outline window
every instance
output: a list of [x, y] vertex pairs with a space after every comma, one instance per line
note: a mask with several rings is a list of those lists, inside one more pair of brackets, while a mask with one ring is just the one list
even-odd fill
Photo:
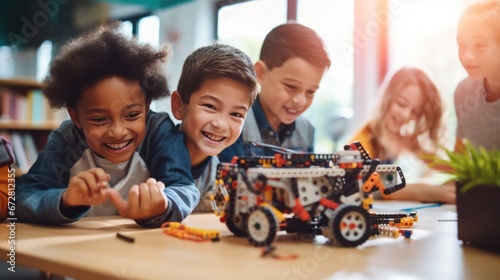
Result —
[[[344, 140], [347, 127], [341, 127], [341, 123], [335, 121], [341, 118], [350, 118], [352, 114], [353, 88], [354, 74], [353, 68], [354, 54], [345, 50], [352, 49], [354, 29], [354, 1], [307, 0], [299, 0], [297, 7], [297, 21], [315, 30], [324, 40], [328, 48], [332, 62], [331, 68], [324, 76], [310, 108], [305, 112], [305, 116], [315, 124], [315, 152], [326, 153], [339, 149], [335, 144]], [[331, 129], [331, 122], [335, 122], [335, 133]]]
[[242, 50], [255, 62], [258, 60], [261, 46], [264, 38], [269, 31], [276, 26], [286, 22], [286, 11], [287, 9], [286, 0], [257, 0], [221, 7], [218, 13], [217, 34], [218, 42], [234, 46]]
[[122, 24], [121, 29], [121, 33], [122, 33], [127, 36], [127, 37], [132, 38], [133, 34], [133, 25], [131, 21], [123, 21]]
[[48, 73], [49, 65], [52, 58], [52, 42], [47, 40], [43, 42], [40, 46], [37, 51], [37, 70], [36, 77], [37, 81], [41, 81], [45, 78]]
[[[135, 35], [140, 43], [148, 43], [156, 48], [160, 46], [160, 35], [159, 31], [160, 27], [160, 21], [158, 16], [145, 14], [141, 14], [141, 15], [130, 17], [126, 19], [122, 19], [122, 23], [123, 21], [121, 32], [127, 36], [131, 37]], [[151, 109], [157, 111], [161, 111], [161, 106], [158, 101], [154, 100], [151, 104]]]
[[0, 67], [0, 77], [9, 77], [13, 76], [14, 62], [13, 54], [13, 50], [8, 46], [1, 46], [0, 49], [0, 60], [2, 63], [2, 67]]
[[157, 16], [149, 16], [143, 18], [139, 20], [138, 25], [138, 41], [142, 43], [148, 43], [155, 47], [159, 47], [159, 26], [160, 28], [159, 19]]

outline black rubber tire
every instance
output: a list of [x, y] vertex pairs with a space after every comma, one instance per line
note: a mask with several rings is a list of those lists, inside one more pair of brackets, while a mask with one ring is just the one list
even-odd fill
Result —
[[372, 225], [370, 213], [360, 206], [350, 205], [341, 205], [334, 211], [332, 219], [329, 221], [328, 226], [333, 233], [333, 238], [332, 242], [337, 245], [348, 247], [355, 247], [364, 243], [370, 237]]
[[245, 222], [245, 228], [246, 234], [250, 244], [254, 246], [259, 247], [265, 246], [270, 244], [273, 242], [279, 228], [278, 220], [272, 211], [267, 207], [254, 207], [248, 216]]
[[230, 199], [228, 205], [227, 214], [225, 223], [229, 230], [236, 236], [241, 237], [245, 236], [245, 229], [244, 231], [245, 223], [245, 218], [244, 216], [240, 214], [236, 215], [235, 212], [236, 194], [236, 190], [231, 188], [230, 190], [229, 188], [229, 195]]
[[229, 230], [236, 236], [241, 237], [245, 236], [244, 225], [245, 224], [243, 216], [239, 215], [228, 214], [226, 217], [226, 225]]

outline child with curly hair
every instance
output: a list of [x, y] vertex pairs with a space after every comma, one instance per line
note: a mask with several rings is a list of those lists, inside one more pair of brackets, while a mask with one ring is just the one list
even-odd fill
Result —
[[157, 51], [147, 44], [140, 44], [134, 39], [129, 39], [119, 31], [120, 24], [116, 22], [66, 43], [51, 64], [49, 74], [43, 83], [43, 92], [53, 108], [66, 107], [71, 119], [65, 121], [50, 134], [45, 148], [27, 174], [20, 177], [17, 183], [17, 217], [19, 221], [43, 224], [62, 224], [76, 221], [85, 216], [119, 214], [124, 217], [134, 219], [140, 226], [159, 227], [164, 221], [180, 221], [189, 215], [199, 201], [199, 193], [194, 184], [190, 169], [190, 155], [184, 144], [184, 138], [166, 113], [157, 113], [150, 110], [150, 101], [170, 95], [164, 65], [169, 53], [167, 46]]

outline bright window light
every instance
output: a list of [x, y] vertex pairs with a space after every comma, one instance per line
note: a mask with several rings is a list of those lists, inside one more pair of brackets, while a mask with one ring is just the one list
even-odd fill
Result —
[[286, 22], [286, 0], [257, 0], [231, 5], [220, 8], [218, 15], [218, 28], [217, 33], [219, 42], [231, 45], [240, 49], [246, 53], [255, 63], [258, 59], [261, 46], [264, 38], [271, 29], [276, 26]]
[[125, 21], [123, 22], [122, 23], [121, 29], [120, 31], [129, 38], [132, 38], [133, 34], [133, 25], [131, 21]]
[[152, 45], [154, 47], [158, 47], [159, 45], [159, 18], [156, 16], [150, 16], [142, 18], [139, 22], [138, 27], [138, 41], [142, 43], [148, 43]]
[[[353, 113], [352, 109], [354, 78], [354, 54], [345, 51], [353, 48], [354, 20], [354, 1], [306, 0], [299, 0], [297, 10], [297, 22], [314, 29], [326, 43], [332, 63], [330, 68], [324, 75], [310, 108], [303, 114], [315, 125], [315, 152], [332, 152], [332, 150], [342, 149], [341, 143], [345, 143], [349, 129], [347, 125], [341, 126], [339, 121], [348, 123]], [[336, 127], [336, 134], [332, 130], [332, 125]]]
[[47, 40], [40, 45], [40, 46], [37, 51], [37, 65], [36, 78], [38, 81], [42, 81], [46, 76], [48, 72], [49, 65], [52, 58], [52, 42]]

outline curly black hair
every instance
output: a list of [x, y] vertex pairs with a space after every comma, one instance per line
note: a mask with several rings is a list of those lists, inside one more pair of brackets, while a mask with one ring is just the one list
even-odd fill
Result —
[[150, 44], [141, 44], [134, 38], [130, 39], [120, 32], [121, 22], [115, 21], [107, 25], [101, 26], [93, 31], [70, 41], [65, 44], [51, 63], [49, 73], [43, 82], [43, 93], [48, 100], [52, 108], [70, 107], [75, 108], [82, 95], [83, 90], [92, 86], [104, 79], [117, 76], [133, 82], [138, 82], [146, 96], [146, 100], [152, 100], [170, 96], [165, 69], [165, 64], [171, 51], [171, 46], [165, 46], [156, 51]]

